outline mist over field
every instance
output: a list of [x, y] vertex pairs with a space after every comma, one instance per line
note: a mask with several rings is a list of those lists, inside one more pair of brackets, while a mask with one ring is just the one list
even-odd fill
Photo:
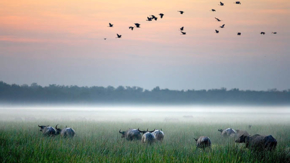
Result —
[[74, 106], [70, 105], [64, 106], [46, 106], [48, 105], [40, 106], [35, 105], [31, 106], [7, 105], [0, 107], [0, 116], [1, 121], [33, 121], [41, 123], [47, 121], [70, 121], [87, 122], [85, 121], [100, 122], [129, 122], [136, 123], [159, 122], [171, 122], [180, 123], [184, 122], [213, 123], [240, 123], [249, 124], [253, 123], [266, 124], [277, 124], [290, 122], [290, 112], [289, 107], [260, 107], [254, 106], [250, 107], [236, 106], [161, 106], [109, 106], [98, 106], [78, 105]]

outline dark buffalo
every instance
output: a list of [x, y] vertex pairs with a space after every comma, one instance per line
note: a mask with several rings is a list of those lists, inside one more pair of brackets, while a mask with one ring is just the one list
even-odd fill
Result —
[[222, 136], [226, 138], [229, 137], [234, 137], [236, 135], [236, 131], [235, 130], [231, 128], [226, 128], [228, 129], [223, 129], [225, 130], [221, 129], [217, 130], [220, 131]]
[[145, 143], [150, 144], [150, 145], [156, 141], [156, 138], [154, 134], [152, 133], [156, 130], [155, 129], [151, 131], [148, 131], [148, 128], [147, 131], [142, 131], [138, 129], [139, 132], [143, 133], [143, 135], [141, 141], [143, 143]]
[[157, 141], [161, 141], [162, 142], [164, 138], [164, 132], [161, 130], [163, 129], [159, 130], [155, 130], [153, 133], [156, 138]]
[[120, 128], [119, 133], [122, 134], [121, 138], [126, 138], [126, 140], [130, 140], [131, 141], [135, 139], [137, 140], [141, 140], [142, 135], [141, 134], [137, 129], [130, 129], [126, 131], [121, 131], [121, 130]]
[[257, 134], [256, 134], [252, 136], [241, 135], [238, 140], [237, 140], [234, 142], [240, 143], [244, 143], [246, 144], [246, 148], [253, 149], [251, 150], [261, 151], [265, 150], [270, 151], [275, 150], [275, 149], [277, 145], [277, 141], [272, 135], [264, 136]]
[[42, 132], [44, 136], [55, 136], [57, 134], [57, 130], [54, 128], [48, 125], [46, 126], [42, 126], [38, 125], [39, 128], [40, 126], [40, 131]]
[[211, 142], [209, 137], [204, 136], [200, 136], [198, 139], [194, 138], [196, 142], [197, 147], [196, 148], [196, 149], [200, 148], [205, 149], [207, 147], [211, 148]]
[[71, 137], [71, 138], [75, 136], [75, 131], [71, 128], [66, 126], [64, 129], [61, 129], [57, 128], [57, 124], [56, 127], [55, 127], [57, 131], [57, 134], [61, 134], [62, 137], [66, 138], [67, 137]]

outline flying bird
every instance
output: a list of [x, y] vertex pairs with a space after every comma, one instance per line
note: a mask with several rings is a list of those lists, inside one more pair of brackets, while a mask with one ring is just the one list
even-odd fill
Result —
[[262, 32], [259, 34], [264, 35], [265, 35], [265, 32]]
[[237, 35], [240, 36], [241, 34], [241, 32], [238, 32]]
[[161, 13], [159, 14], [161, 19], [162, 19], [164, 15], [165, 14]]
[[237, 4], [241, 4], [241, 2], [239, 1], [234, 2]]
[[133, 30], [135, 28], [132, 26], [130, 26], [129, 29]]
[[219, 5], [221, 6], [224, 6], [224, 3], [222, 2], [221, 1]]
[[220, 26], [220, 28], [224, 28], [225, 24], [221, 25], [223, 26]]
[[217, 30], [214, 31], [217, 33], [219, 33], [219, 31]]
[[117, 34], [117, 38], [121, 38], [122, 35]]
[[184, 29], [184, 26], [180, 28], [181, 31], [185, 30]]
[[221, 20], [215, 17], [216, 20], [220, 22]]
[[152, 21], [152, 18], [149, 17], [148, 16], [146, 21]]
[[113, 24], [109, 23], [109, 27], [113, 27]]
[[179, 14], [183, 14], [185, 12], [183, 11], [177, 11], [181, 13]]
[[214, 12], [217, 10], [213, 9], [210, 11]]
[[272, 32], [272, 34], [277, 34], [277, 32]]
[[181, 31], [182, 35], [186, 35], [186, 32], [182, 32]]
[[152, 16], [152, 20], [153, 18], [156, 22], [157, 18], [155, 15], [150, 15]]
[[103, 39], [106, 40], [106, 38]]
[[136, 28], [140, 28], [140, 24], [139, 23], [135, 23]]

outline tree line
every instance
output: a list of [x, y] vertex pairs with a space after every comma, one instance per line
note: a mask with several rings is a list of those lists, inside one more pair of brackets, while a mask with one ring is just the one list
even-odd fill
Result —
[[173, 104], [182, 105], [190, 105], [194, 104], [199, 105], [256, 105], [290, 105], [290, 89], [281, 91], [276, 89], [272, 89], [265, 91], [244, 90], [234, 89], [227, 90], [226, 88], [203, 90], [178, 90], [160, 89], [160, 87], [156, 87], [151, 90], [144, 89], [140, 87], [118, 86], [120, 87], [107, 86], [109, 87], [95, 86], [89, 87], [69, 86], [57, 85], [53, 84], [48, 86], [41, 86], [36, 83], [32, 83], [30, 86], [25, 84], [24, 85], [10, 84], [0, 81], [0, 102], [2, 103], [16, 104], [18, 103], [25, 104], [44, 103], [49, 104], [150, 104], [159, 105], [166, 104], [175, 105]]

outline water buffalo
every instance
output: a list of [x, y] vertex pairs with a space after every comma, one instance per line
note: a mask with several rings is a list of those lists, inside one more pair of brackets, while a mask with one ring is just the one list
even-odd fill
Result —
[[256, 134], [252, 136], [241, 135], [238, 140], [237, 140], [234, 142], [240, 143], [244, 143], [246, 144], [246, 148], [252, 149], [257, 151], [261, 151], [266, 150], [271, 151], [275, 149], [277, 145], [277, 141], [276, 140], [272, 135], [264, 136], [257, 134]]
[[65, 138], [68, 137], [74, 137], [75, 133], [75, 131], [71, 128], [66, 126], [64, 129], [61, 129], [57, 128], [57, 124], [56, 127], [55, 127], [57, 131], [57, 134], [61, 134], [61, 136]]
[[142, 143], [146, 143], [150, 144], [150, 145], [156, 141], [156, 137], [155, 136], [152, 132], [156, 131], [155, 130], [155, 129], [151, 131], [148, 131], [148, 128], [147, 131], [141, 131], [138, 129], [139, 132], [143, 133], [143, 135], [141, 141]]
[[142, 135], [141, 134], [137, 129], [130, 129], [126, 131], [121, 131], [121, 130], [120, 128], [119, 133], [122, 134], [121, 138], [126, 138], [126, 140], [130, 140], [131, 141], [135, 139], [140, 140], [141, 140]]
[[40, 126], [40, 131], [42, 132], [44, 136], [55, 136], [57, 132], [58, 131], [54, 128], [48, 125], [46, 126], [42, 126], [38, 125], [39, 128]]
[[235, 130], [231, 128], [228, 128], [223, 130], [221, 129], [217, 130], [220, 131], [222, 136], [226, 138], [229, 137], [234, 137], [236, 135], [236, 131]]
[[197, 146], [196, 149], [200, 148], [205, 149], [207, 147], [211, 148], [211, 142], [209, 137], [204, 136], [200, 136], [198, 139], [194, 138], [196, 142]]
[[159, 130], [155, 130], [154, 132], [151, 133], [154, 134], [155, 137], [157, 141], [161, 141], [162, 142], [164, 138], [164, 132], [161, 130], [163, 129]]

